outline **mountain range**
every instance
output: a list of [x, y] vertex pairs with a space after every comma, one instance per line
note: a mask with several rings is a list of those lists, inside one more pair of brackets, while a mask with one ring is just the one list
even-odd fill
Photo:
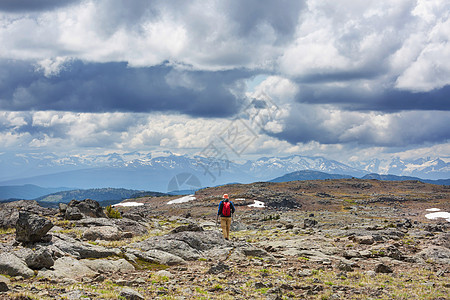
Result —
[[371, 173], [386, 174], [401, 176], [411, 176], [428, 179], [435, 179], [450, 178], [450, 164], [439, 158], [428, 158], [411, 161], [404, 161], [396, 158], [389, 162], [378, 160], [374, 160], [367, 162], [356, 162], [349, 165], [322, 157], [314, 157], [295, 155], [284, 157], [264, 157], [244, 162], [236, 162], [210, 157], [177, 155], [170, 152], [154, 153], [131, 152], [122, 154], [116, 153], [104, 155], [68, 155], [63, 157], [52, 154], [32, 153], [14, 154], [6, 153], [0, 154], [0, 186], [9, 186], [31, 184], [43, 187], [71, 187], [75, 189], [84, 189], [108, 187], [163, 192], [182, 190], [194, 190], [202, 187], [215, 186], [234, 182], [247, 183], [258, 181], [267, 181], [300, 170], [309, 170], [322, 172], [330, 174], [343, 174], [359, 178]]

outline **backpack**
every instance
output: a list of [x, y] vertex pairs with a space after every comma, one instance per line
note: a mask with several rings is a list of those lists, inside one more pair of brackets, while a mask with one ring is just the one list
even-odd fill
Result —
[[231, 206], [230, 202], [225, 202], [224, 200], [223, 205], [222, 212], [222, 216], [227, 217], [231, 216]]

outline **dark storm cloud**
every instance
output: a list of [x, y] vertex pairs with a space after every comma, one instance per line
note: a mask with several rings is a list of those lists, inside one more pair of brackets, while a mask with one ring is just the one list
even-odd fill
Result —
[[132, 112], [170, 111], [188, 114], [193, 116], [216, 117], [226, 117], [234, 114], [240, 109], [240, 103], [232, 91], [239, 92], [240, 87], [236, 85], [236, 81], [251, 76], [250, 72], [244, 71], [184, 71], [165, 65], [143, 68], [129, 68], [126, 63], [84, 63], [80, 61], [73, 61], [69, 67], [62, 69], [58, 75], [48, 78], [25, 63], [8, 61], [2, 63], [0, 87], [0, 109], [13, 111], [48, 110], [86, 112], [111, 112], [115, 111]]
[[300, 91], [297, 98], [298, 102], [314, 104], [332, 104], [346, 110], [376, 111], [391, 112], [405, 110], [437, 110], [450, 111], [450, 86], [447, 86], [427, 92], [414, 92], [390, 88], [376, 88], [376, 90], [370, 90], [356, 86], [350, 85], [346, 87], [326, 87], [318, 85], [304, 85], [300, 84]]
[[80, 0], [0, 0], [0, 11], [13, 12], [22, 12], [41, 11], [50, 10], [61, 7], [69, 5], [73, 3], [80, 2]]

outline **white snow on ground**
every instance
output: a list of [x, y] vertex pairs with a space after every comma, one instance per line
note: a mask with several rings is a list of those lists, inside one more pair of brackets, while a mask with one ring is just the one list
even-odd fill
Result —
[[189, 196], [185, 196], [180, 198], [174, 199], [166, 203], [169, 204], [176, 204], [188, 202], [192, 200], [194, 200], [196, 199], [194, 195], [187, 195]]
[[245, 201], [245, 198], [236, 198], [235, 201]]
[[144, 204], [145, 203], [131, 202], [126, 202], [122, 203], [119, 203], [111, 206], [115, 207], [118, 206], [128, 207], [139, 206], [143, 206]]
[[248, 207], [252, 207], [263, 208], [265, 207], [265, 203], [261, 201], [254, 200], [254, 203], [249, 205], [248, 206]]
[[425, 215], [426, 218], [428, 219], [432, 219], [443, 218], [450, 222], [450, 213], [448, 212], [433, 212], [435, 213], [430, 213]]
[[426, 209], [426, 211], [435, 212], [440, 211], [440, 209], [438, 208], [429, 208], [431, 209]]

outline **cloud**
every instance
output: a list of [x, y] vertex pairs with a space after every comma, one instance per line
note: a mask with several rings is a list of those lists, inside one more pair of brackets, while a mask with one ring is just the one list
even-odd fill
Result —
[[63, 7], [81, 1], [79, 0], [41, 0], [37, 1], [33, 0], [2, 0], [0, 3], [0, 11], [13, 12], [23, 12], [42, 11], [51, 10], [57, 8]]
[[146, 68], [130, 68], [124, 63], [84, 63], [80, 61], [70, 61], [70, 66], [60, 67], [54, 67], [51, 63], [44, 66], [40, 65], [34, 71], [32, 65], [21, 62], [17, 63], [10, 61], [2, 61], [0, 65], [5, 66], [0, 74], [5, 80], [0, 85], [0, 109], [13, 110], [53, 110], [83, 112], [110, 112], [114, 111], [137, 112], [167, 111], [184, 113], [194, 116], [230, 116], [237, 112], [240, 106], [238, 95], [245, 93], [238, 82], [252, 75], [247, 71], [196, 71], [178, 70], [172, 66], [163, 65]]

